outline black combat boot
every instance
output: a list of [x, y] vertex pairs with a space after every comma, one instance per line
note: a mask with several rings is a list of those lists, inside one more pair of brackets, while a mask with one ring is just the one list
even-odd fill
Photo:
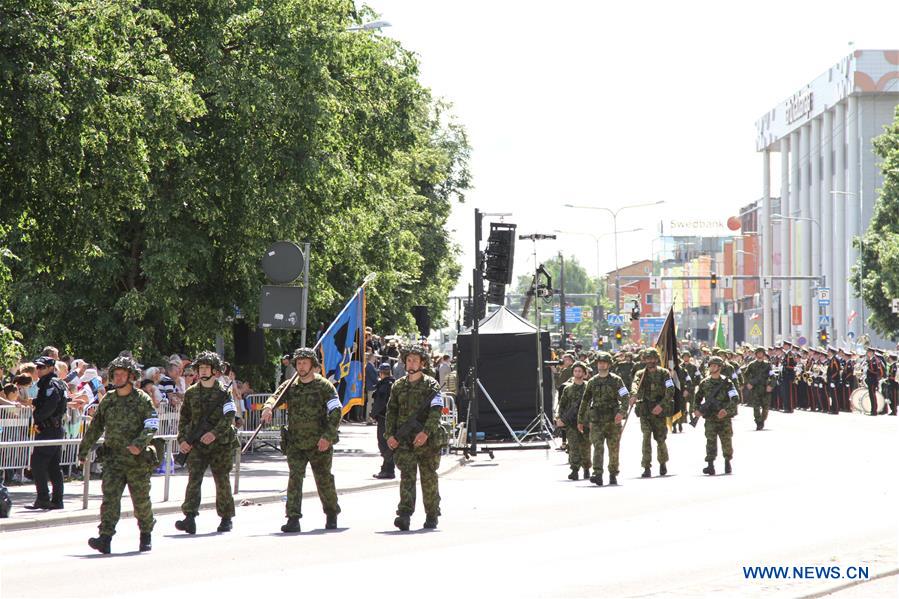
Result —
[[757, 422], [756, 425], [756, 431], [758, 431], [762, 430], [763, 426], [764, 425], [760, 422]]
[[196, 530], [195, 515], [191, 514], [186, 514], [183, 520], [176, 521], [175, 526], [177, 530], [185, 532], [188, 534], [195, 534]]
[[570, 480], [576, 481], [579, 480], [579, 471], [577, 467], [573, 467], [568, 477], [569, 481]]
[[590, 471], [589, 467], [585, 467], [583, 470], [583, 479], [586, 480], [590, 477]]
[[397, 517], [394, 521], [394, 526], [403, 531], [408, 531], [410, 527], [410, 516], [407, 514], [402, 514]]
[[666, 464], [662, 463], [664, 464], [660, 464], [660, 476], [664, 476], [667, 475], [667, 469]]
[[714, 461], [708, 461], [708, 466], [701, 471], [705, 474], [710, 475], [715, 475]]
[[333, 530], [337, 528], [337, 514], [331, 513], [333, 514], [326, 514], [326, 520], [325, 529], [329, 530]]
[[603, 486], [603, 476], [601, 472], [597, 472], [591, 479], [591, 482], [598, 486]]
[[609, 485], [612, 486], [617, 486], [617, 476], [613, 474], [610, 474], [609, 481]]
[[732, 472], [731, 462], [730, 459], [725, 459], [725, 474], [731, 474]]
[[229, 517], [222, 517], [221, 521], [217, 529], [218, 532], [229, 532], [233, 529], [232, 519]]
[[645, 468], [641, 476], [643, 478], [650, 478], [651, 476], [651, 470], [648, 466], [647, 468]]
[[47, 510], [54, 509], [52, 504], [49, 499], [36, 499], [32, 505], [22, 506], [26, 509], [31, 510]]
[[111, 535], [100, 534], [98, 537], [89, 539], [88, 543], [91, 548], [96, 550], [102, 554], [109, 554], [111, 551]]
[[287, 520], [286, 524], [281, 526], [281, 531], [285, 533], [296, 533], [301, 532], [301, 528], [298, 516], [289, 516]]
[[436, 529], [438, 522], [438, 516], [427, 515], [423, 526], [426, 529]]
[[139, 548], [140, 552], [150, 551], [152, 548], [151, 537], [151, 533], [144, 533], [140, 533]]

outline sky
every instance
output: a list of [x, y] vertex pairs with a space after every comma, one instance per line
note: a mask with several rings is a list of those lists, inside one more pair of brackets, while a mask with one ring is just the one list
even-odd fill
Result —
[[[820, 1], [684, 2], [627, 2], [467, 0], [370, 0], [366, 3], [392, 25], [382, 31], [419, 55], [423, 83], [454, 105], [453, 111], [470, 136], [473, 185], [464, 204], [454, 206], [449, 228], [462, 249], [463, 277], [454, 293], [465, 295], [473, 266], [474, 208], [490, 213], [510, 213], [504, 220], [518, 225], [518, 234], [557, 234], [558, 239], [535, 244], [539, 262], [561, 252], [578, 258], [590, 274], [614, 270], [612, 221], [604, 211], [565, 208], [563, 204], [618, 207], [664, 201], [663, 205], [623, 210], [618, 219], [618, 230], [644, 229], [619, 236], [619, 265], [650, 258], [660, 219], [669, 217], [728, 218], [762, 195], [762, 158], [755, 150], [755, 120], [855, 49], [899, 48], [899, 2], [866, 0], [843, 3]], [[535, 243], [520, 240], [516, 246], [515, 275], [533, 272]], [[772, 195], [779, 194], [778, 159], [772, 160]], [[600, 236], [599, 264], [594, 237]]]

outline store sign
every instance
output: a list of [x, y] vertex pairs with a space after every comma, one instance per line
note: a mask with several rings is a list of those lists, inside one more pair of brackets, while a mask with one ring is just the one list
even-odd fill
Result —
[[732, 237], [736, 232], [728, 228], [726, 219], [706, 218], [667, 218], [662, 223], [662, 236], [677, 237]]
[[806, 117], [812, 112], [812, 92], [809, 90], [804, 90], [793, 95], [786, 103], [786, 121], [789, 124]]

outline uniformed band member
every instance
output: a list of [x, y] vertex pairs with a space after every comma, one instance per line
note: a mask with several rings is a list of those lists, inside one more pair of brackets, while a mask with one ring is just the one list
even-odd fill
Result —
[[572, 378], [562, 386], [562, 390], [558, 404], [558, 414], [556, 420], [556, 425], [561, 428], [565, 428], [568, 446], [569, 464], [572, 472], [567, 477], [571, 480], [578, 480], [580, 470], [582, 467], [584, 479], [589, 478], [591, 465], [590, 452], [590, 442], [587, 436], [578, 425], [578, 412], [582, 404], [582, 400], [586, 386], [587, 366], [582, 362], [578, 361], [573, 364], [572, 373]]
[[782, 372], [781, 381], [782, 391], [781, 395], [782, 409], [785, 413], [791, 413], [795, 409], [797, 399], [796, 368], [798, 364], [798, 358], [793, 350], [793, 346], [791, 342], [783, 341], [783, 348]]
[[[65, 384], [56, 375], [54, 358], [47, 356], [42, 356], [34, 361], [38, 377], [37, 394], [33, 402], [32, 420], [38, 431], [34, 440], [62, 439], [64, 436], [62, 424], [66, 411]], [[25, 507], [29, 509], [63, 509], [64, 480], [60, 464], [62, 450], [61, 446], [34, 447], [31, 454], [30, 468], [36, 489], [36, 498], [33, 504]], [[48, 483], [52, 483], [52, 498], [50, 492]]]
[[666, 444], [667, 430], [666, 416], [670, 415], [673, 403], [674, 391], [674, 383], [667, 369], [659, 367], [660, 356], [656, 348], [645, 349], [642, 355], [646, 365], [644, 369], [636, 373], [633, 384], [634, 390], [630, 401], [636, 403], [635, 413], [640, 419], [643, 436], [642, 455], [643, 478], [651, 477], [652, 450], [651, 439], [655, 439], [657, 447], [657, 458], [660, 465], [660, 477], [667, 474], [668, 453]]
[[732, 470], [731, 461], [733, 457], [732, 436], [732, 419], [735, 414], [738, 394], [732, 380], [721, 376], [721, 372], [724, 362], [719, 356], [713, 356], [708, 363], [709, 375], [698, 385], [695, 397], [696, 403], [695, 418], [703, 416], [705, 420], [706, 448], [706, 457], [707, 467], [703, 469], [703, 474], [715, 475], [714, 463], [717, 456], [717, 442], [720, 438], [722, 453], [725, 459], [725, 474], [730, 474]]
[[603, 486], [603, 463], [604, 443], [609, 448], [609, 485], [617, 485], [617, 476], [619, 472], [619, 453], [622, 419], [626, 416], [629, 405], [629, 392], [622, 379], [617, 375], [610, 372], [612, 361], [611, 355], [602, 351], [597, 358], [597, 373], [586, 383], [577, 417], [577, 430], [582, 434], [586, 433], [585, 427], [589, 427], [589, 440], [593, 447], [593, 475], [589, 480], [599, 486]]
[[440, 423], [444, 405], [439, 383], [431, 377], [423, 374], [423, 363], [428, 359], [426, 351], [419, 346], [413, 346], [404, 358], [407, 375], [394, 382], [387, 408], [386, 436], [389, 447], [394, 451], [395, 464], [400, 471], [400, 499], [394, 524], [399, 530], [409, 531], [411, 516], [414, 512], [416, 500], [416, 478], [420, 473], [423, 502], [426, 514], [424, 529], [436, 528], [441, 514], [437, 472], [441, 455], [441, 448], [447, 443], [447, 435]]
[[842, 393], [842, 379], [841, 379], [843, 367], [842, 361], [837, 354], [836, 348], [832, 346], [827, 346], [828, 356], [826, 374], [826, 389], [829, 401], [829, 413], [834, 414], [839, 414], [840, 408], [840, 397]]
[[[284, 393], [288, 424], [282, 444], [282, 451], [286, 454], [289, 468], [286, 509], [287, 523], [281, 527], [281, 532], [292, 533], [301, 532], [299, 520], [302, 516], [302, 487], [307, 465], [311, 466], [321, 504], [326, 517], [326, 529], [337, 529], [337, 516], [340, 512], [332, 469], [333, 445], [339, 441], [338, 428], [341, 417], [342, 405], [336, 390], [332, 383], [316, 372], [319, 364], [315, 351], [309, 348], [298, 348], [293, 355], [294, 365], [298, 376]], [[277, 397], [273, 395], [265, 404], [261, 416], [262, 423], [270, 423]]]
[[883, 362], [872, 347], [868, 347], [866, 351], [867, 356], [867, 360], [865, 381], [867, 385], [868, 395], [871, 406], [870, 416], [876, 416], [878, 407], [876, 393], [879, 387], [880, 381], [885, 376], [885, 370]]
[[158, 429], [159, 419], [150, 397], [132, 385], [142, 372], [130, 357], [118, 357], [108, 365], [109, 376], [115, 391], [108, 393], [100, 403], [79, 447], [79, 460], [83, 463], [96, 441], [104, 435], [104, 443], [97, 453], [98, 461], [102, 462], [102, 487], [103, 499], [100, 509], [99, 536], [88, 541], [90, 547], [104, 554], [111, 553], [111, 543], [120, 515], [121, 496], [127, 483], [140, 532], [139, 551], [151, 550], [151, 533], [155, 523], [149, 494], [151, 474], [159, 460], [158, 449], [151, 443]]
[[186, 390], [180, 413], [178, 437], [180, 451], [187, 456], [189, 476], [182, 508], [185, 518], [176, 522], [176, 528], [189, 534], [195, 534], [197, 517], [201, 500], [201, 485], [207, 468], [211, 468], [216, 488], [216, 511], [221, 520], [217, 530], [222, 533], [232, 530], [232, 519], [236, 513], [229, 478], [233, 465], [235, 451], [238, 445], [234, 425], [236, 407], [229, 393], [222, 385], [218, 378], [222, 369], [219, 357], [214, 352], [206, 351], [200, 353], [193, 363], [199, 377], [197, 382]]

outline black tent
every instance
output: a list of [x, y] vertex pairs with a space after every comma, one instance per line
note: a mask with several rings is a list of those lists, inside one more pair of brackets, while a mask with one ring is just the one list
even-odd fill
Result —
[[[494, 401], [514, 431], [523, 431], [537, 415], [537, 363], [536, 326], [506, 308], [502, 307], [479, 322], [480, 359], [479, 364], [479, 376], [481, 383]], [[491, 405], [482, 395], [479, 399], [478, 431], [485, 433], [488, 439], [509, 439], [510, 435]], [[459, 335], [457, 342], [459, 355], [458, 362], [458, 381], [467, 388], [470, 384], [469, 373], [471, 365], [472, 335], [470, 331]], [[552, 417], [552, 374], [549, 366], [543, 366], [544, 410], [548, 416]], [[550, 360], [550, 334], [542, 330], [540, 337], [543, 360]], [[468, 394], [460, 392], [457, 402], [460, 418], [465, 419], [468, 413]]]

